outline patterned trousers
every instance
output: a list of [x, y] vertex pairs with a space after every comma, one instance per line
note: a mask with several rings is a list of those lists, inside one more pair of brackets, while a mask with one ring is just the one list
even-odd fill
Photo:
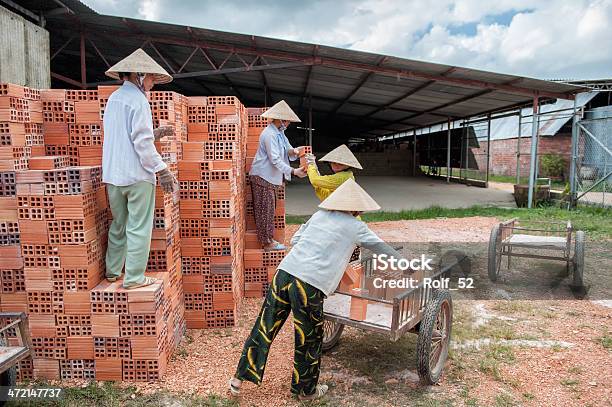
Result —
[[270, 183], [258, 176], [250, 176], [250, 181], [253, 199], [254, 215], [258, 240], [263, 245], [269, 244], [273, 241], [274, 229], [275, 199], [276, 199], [275, 192], [278, 187]]
[[323, 293], [318, 289], [279, 269], [275, 275], [258, 317], [246, 342], [236, 372], [235, 377], [241, 380], [248, 380], [260, 386], [263, 377], [266, 363], [271, 344], [287, 318], [291, 310], [293, 313], [295, 342], [294, 363], [292, 378], [291, 393], [299, 395], [309, 395], [314, 394], [319, 377], [322, 341], [323, 335]]

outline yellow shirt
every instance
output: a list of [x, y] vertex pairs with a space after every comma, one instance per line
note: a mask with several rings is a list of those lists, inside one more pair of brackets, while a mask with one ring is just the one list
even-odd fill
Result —
[[350, 178], [354, 179], [353, 173], [349, 170], [341, 171], [331, 175], [320, 175], [317, 168], [313, 163], [308, 168], [307, 172], [310, 182], [313, 187], [318, 198], [322, 201], [328, 197], [332, 192]]

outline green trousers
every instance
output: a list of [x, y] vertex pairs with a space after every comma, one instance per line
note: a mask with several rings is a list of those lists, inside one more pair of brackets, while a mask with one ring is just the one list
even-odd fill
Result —
[[260, 386], [263, 377], [266, 363], [271, 344], [287, 318], [291, 310], [293, 313], [295, 342], [294, 363], [292, 378], [291, 393], [298, 395], [309, 395], [314, 394], [319, 377], [323, 332], [323, 293], [318, 289], [298, 279], [282, 270], [278, 270], [273, 278], [272, 283], [250, 335], [245, 343], [235, 376], [241, 380], [248, 380]]
[[106, 277], [119, 277], [125, 264], [125, 276], [123, 282], [124, 287], [140, 283], [144, 280], [144, 275], [148, 262], [153, 224], [155, 201], [155, 186], [148, 182], [141, 182], [128, 186], [118, 186], [107, 184], [108, 199], [113, 218], [108, 234], [108, 245], [106, 255]]

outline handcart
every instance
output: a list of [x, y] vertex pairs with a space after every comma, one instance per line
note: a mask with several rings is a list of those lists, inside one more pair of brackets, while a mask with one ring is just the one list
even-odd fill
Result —
[[[442, 374], [448, 354], [451, 332], [453, 308], [449, 290], [433, 288], [434, 282], [448, 277], [466, 260], [470, 260], [462, 253], [454, 251], [441, 257], [427, 276], [432, 283], [428, 285], [424, 284], [425, 277], [419, 279], [418, 287], [397, 290], [389, 296], [378, 293], [369, 293], [357, 295], [338, 289], [325, 300], [324, 307], [325, 320], [324, 325], [323, 350], [327, 351], [337, 345], [345, 325], [369, 331], [388, 335], [391, 341], [396, 341], [408, 332], [418, 334], [417, 347], [417, 370], [421, 381], [427, 384], [434, 384], [438, 382]], [[351, 317], [351, 301], [367, 301], [367, 311], [362, 319], [358, 320]], [[389, 277], [389, 275], [372, 269], [372, 256], [361, 261], [365, 279], [377, 276]]]
[[[516, 257], [564, 261], [566, 265], [566, 275], [573, 273], [573, 281], [572, 288], [580, 289], [584, 287], [583, 275], [584, 269], [585, 235], [583, 231], [576, 231], [572, 226], [571, 222], [530, 222], [531, 226], [522, 226], [516, 218], [501, 223], [493, 227], [491, 231], [488, 250], [488, 274], [491, 281], [496, 282], [500, 273], [503, 255], [508, 258], [508, 269], [511, 265], [511, 258]], [[538, 252], [546, 252], [545, 256]], [[572, 252], [572, 237], [574, 250]]]
[[[32, 345], [28, 328], [28, 320], [26, 314], [22, 312], [0, 312], [0, 349], [0, 387], [13, 387], [16, 383], [16, 369], [18, 362], [32, 355]], [[6, 403], [0, 399], [0, 406]]]

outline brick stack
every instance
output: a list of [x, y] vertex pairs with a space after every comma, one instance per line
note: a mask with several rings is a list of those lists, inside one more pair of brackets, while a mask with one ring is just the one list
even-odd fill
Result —
[[[151, 272], [163, 273], [167, 279], [163, 291], [165, 304], [164, 319], [167, 327], [164, 332], [168, 336], [167, 345], [164, 350], [164, 355], [167, 359], [179, 343], [185, 331], [184, 306], [184, 298], [182, 280], [181, 247], [179, 208], [179, 193], [170, 194], [164, 193], [159, 185], [156, 187], [155, 210], [151, 248], [147, 270]], [[174, 130], [173, 135], [165, 137], [155, 143], [157, 149], [173, 174], [178, 178], [178, 164], [182, 156], [182, 143], [187, 137], [187, 98], [175, 92], [155, 91], [149, 92], [148, 97], [150, 101], [154, 127], [171, 126]], [[153, 314], [140, 316], [153, 320]], [[124, 364], [124, 379], [126, 379], [126, 368]], [[160, 365], [160, 374], [164, 365]], [[137, 373], [141, 368], [135, 367]]]
[[[107, 380], [154, 380], [163, 376], [168, 359], [183, 335], [186, 324], [193, 328], [232, 327], [241, 297], [263, 295], [268, 285], [268, 277], [282, 258], [283, 252], [264, 253], [257, 243], [246, 171], [255, 152], [259, 134], [265, 125], [256, 111], [248, 112], [235, 97], [186, 97], [173, 92], [150, 92], [149, 97], [155, 127], [166, 125], [174, 127], [174, 135], [156, 142], [156, 147], [180, 182], [181, 190], [175, 196], [165, 194], [157, 186], [154, 225], [147, 274], [160, 279], [155, 285], [132, 291], [121, 289], [121, 281], [111, 283], [103, 279], [107, 231], [110, 215], [100, 169], [103, 137], [102, 119], [108, 98], [117, 87], [106, 86], [90, 91], [56, 90], [39, 91], [0, 83], [0, 311], [28, 311], [34, 346], [34, 359], [20, 363], [20, 379], [45, 378], [77, 378]], [[284, 241], [284, 190], [279, 190], [277, 203], [276, 240]]]
[[0, 83], [0, 172], [28, 169], [29, 158], [34, 154], [39, 154], [43, 147], [43, 130], [42, 125], [43, 121], [42, 104], [39, 90], [6, 83]]
[[50, 89], [41, 91], [41, 97], [43, 109], [43, 126], [45, 149], [45, 154], [49, 156], [68, 156], [69, 164], [74, 166], [101, 165], [103, 136], [98, 95], [98, 90], [74, 90]]
[[243, 259], [245, 216], [244, 189], [245, 176], [244, 169], [247, 125], [246, 110], [236, 97], [188, 97], [188, 127], [187, 142], [183, 143], [183, 160], [179, 162], [181, 236], [183, 241], [182, 253], [183, 267], [183, 285], [185, 293], [185, 317], [188, 328], [211, 328], [233, 326], [235, 322], [235, 313], [243, 294]]
[[[44, 103], [31, 103], [39, 94], [26, 88], [0, 84], [2, 91], [0, 106], [10, 106], [6, 117], [12, 121], [0, 121], [1, 151], [12, 158], [0, 163], [0, 311], [27, 311], [34, 348], [34, 359], [21, 362], [18, 369], [19, 379], [48, 378], [77, 378], [107, 380], [155, 380], [163, 375], [168, 360], [185, 331], [180, 255], [180, 221], [178, 217], [178, 196], [172, 197], [157, 190], [155, 222], [148, 274], [160, 279], [152, 286], [128, 292], [120, 287], [121, 282], [109, 283], [103, 277], [109, 215], [105, 189], [101, 181], [102, 115], [108, 97], [115, 87], [102, 87], [97, 91], [72, 91], [56, 90], [42, 91]], [[183, 96], [166, 92], [151, 92], [152, 112], [157, 125], [166, 124], [176, 127], [175, 136], [161, 140], [157, 147], [176, 175], [182, 140], [186, 139], [186, 100]], [[180, 99], [176, 106], [166, 102], [168, 97]], [[40, 124], [16, 121], [39, 120]]]
[[[247, 214], [244, 261], [245, 265], [244, 278], [244, 297], [261, 297], [265, 295], [269, 286], [269, 282], [273, 276], [277, 266], [285, 255], [285, 251], [276, 251], [264, 252], [261, 247], [256, 234], [251, 189], [247, 179], [245, 184], [246, 208]], [[260, 116], [267, 108], [248, 108], [248, 125], [246, 170], [248, 174], [259, 145], [259, 137], [261, 133], [269, 123], [268, 119]], [[276, 197], [275, 228], [274, 239], [282, 243], [285, 239], [285, 205], [284, 186], [277, 190]]]
[[[17, 171], [28, 170], [31, 156], [43, 153], [42, 104], [39, 90], [0, 82], [0, 311], [28, 311], [24, 265], [21, 247], [21, 235], [19, 227], [17, 192]], [[20, 363], [20, 379], [32, 379], [34, 374], [32, 359]], [[10, 341], [15, 339], [14, 331]]]
[[[103, 279], [104, 257], [107, 239], [107, 206], [105, 189], [101, 181], [101, 168], [97, 166], [67, 167], [67, 157], [38, 157], [46, 164], [44, 169], [20, 171], [16, 173], [16, 189], [21, 248], [24, 266], [25, 306], [29, 316], [30, 331], [34, 348], [33, 375], [38, 378], [76, 377], [94, 378], [82, 372], [78, 375], [70, 370], [66, 374], [59, 368], [67, 361], [79, 366], [93, 364], [93, 348], [92, 323], [89, 297], [90, 291]], [[3, 310], [24, 310], [6, 303], [3, 294], [1, 305]], [[21, 377], [30, 375], [20, 369]]]

